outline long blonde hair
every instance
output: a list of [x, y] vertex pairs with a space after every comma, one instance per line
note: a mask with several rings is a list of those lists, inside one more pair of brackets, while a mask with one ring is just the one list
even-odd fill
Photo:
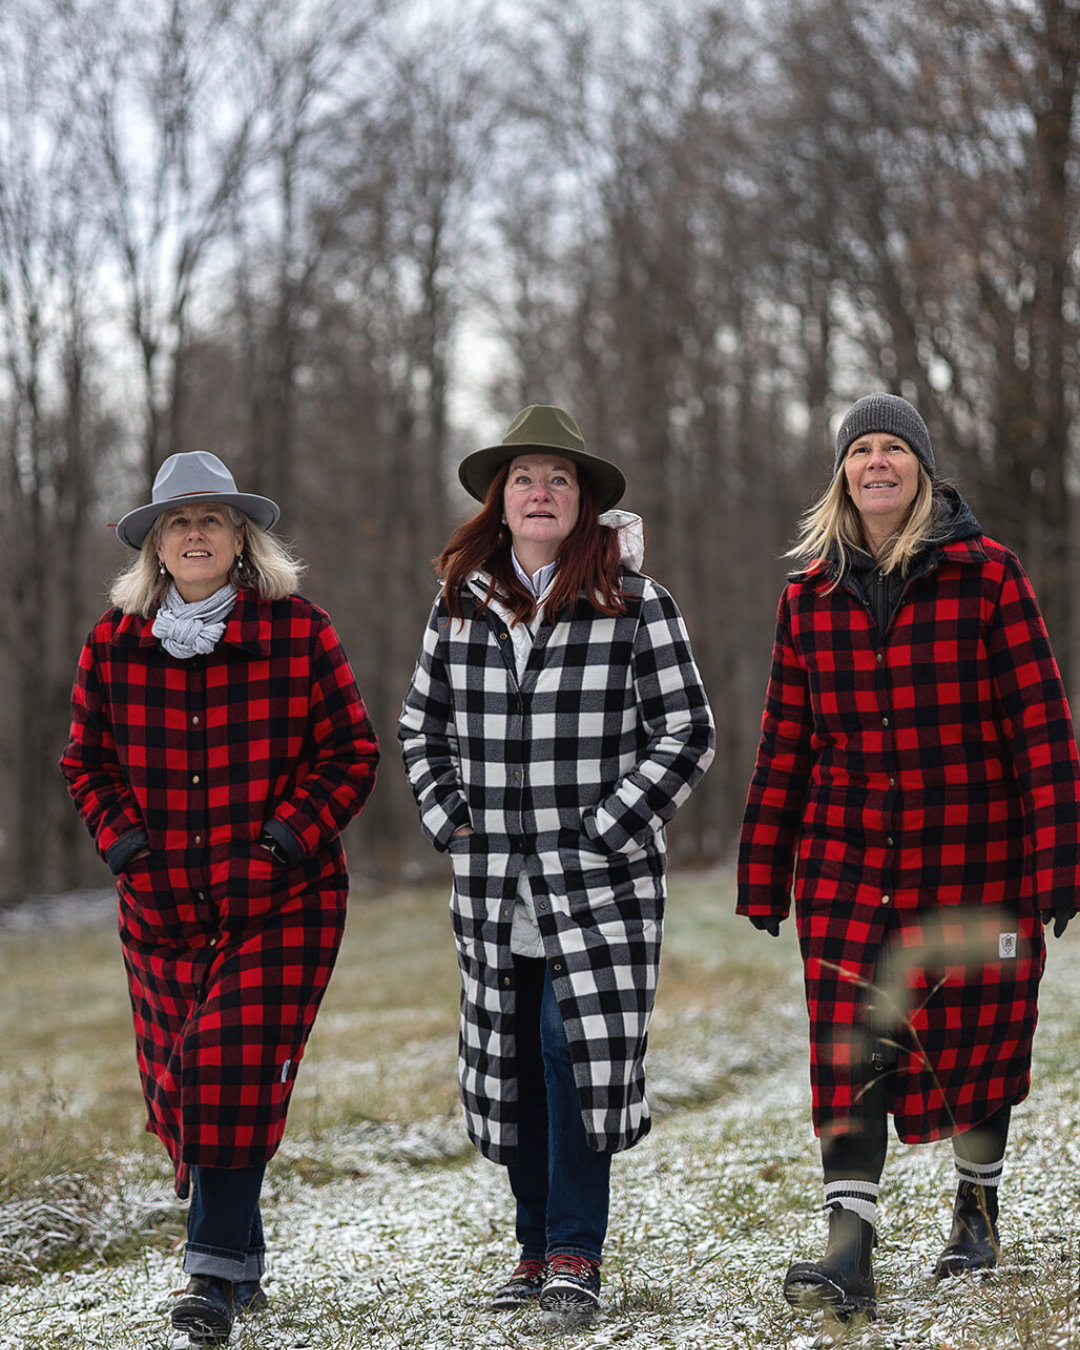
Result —
[[[807, 565], [816, 559], [829, 559], [834, 569], [834, 585], [839, 583], [847, 569], [849, 547], [868, 552], [859, 513], [847, 490], [846, 475], [839, 469], [826, 492], [802, 516], [795, 545], [783, 555]], [[918, 488], [902, 528], [886, 542], [875, 557], [875, 564], [887, 574], [898, 570], [905, 576], [916, 556], [939, 538], [940, 523], [948, 511], [947, 502], [934, 490], [943, 480], [932, 480], [920, 461]]]
[[[227, 508], [233, 527], [244, 535], [244, 549], [232, 565], [228, 580], [239, 589], [253, 589], [264, 602], [282, 599], [296, 591], [307, 565], [295, 557], [284, 542], [255, 524], [247, 515], [229, 504]], [[157, 551], [162, 536], [164, 511], [149, 530], [137, 555], [112, 581], [109, 592], [110, 601], [125, 614], [135, 614], [148, 618], [163, 599], [172, 582], [171, 575], [161, 570]]]

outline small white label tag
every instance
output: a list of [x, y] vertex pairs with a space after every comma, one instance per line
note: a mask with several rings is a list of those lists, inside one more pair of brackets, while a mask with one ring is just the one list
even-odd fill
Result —
[[289, 1071], [291, 1066], [291, 1059], [287, 1059], [282, 1066], [281, 1079], [282, 1084], [287, 1083]]
[[1007, 959], [1016, 957], [1017, 934], [1013, 932], [999, 934], [999, 958]]

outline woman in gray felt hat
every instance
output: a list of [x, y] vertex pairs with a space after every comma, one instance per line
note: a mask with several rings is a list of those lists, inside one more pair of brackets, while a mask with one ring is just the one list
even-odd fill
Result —
[[442, 582], [399, 722], [399, 736], [424, 831], [437, 849], [449, 851], [453, 871], [452, 914], [462, 985], [458, 1078], [467, 1131], [484, 1156], [506, 1166], [517, 1209], [518, 1265], [492, 1296], [491, 1308], [511, 1310], [538, 1303], [546, 1320], [588, 1320], [600, 1305], [600, 1269], [608, 1216], [610, 1156], [635, 1144], [651, 1126], [643, 1064], [660, 953], [665, 897], [665, 827], [713, 757], [713, 720], [679, 611], [665, 589], [641, 572], [643, 542], [640, 518], [613, 510], [626, 488], [622, 471], [587, 450], [575, 420], [557, 406], [532, 404], [512, 421], [500, 444], [476, 451], [460, 465], [459, 480], [483, 508], [454, 533], [437, 561]]
[[344, 652], [326, 613], [295, 593], [302, 567], [269, 531], [279, 516], [274, 501], [239, 490], [218, 456], [200, 451], [173, 455], [160, 467], [150, 501], [123, 516], [116, 533], [137, 555], [111, 586], [112, 608], [97, 621], [83, 648], [72, 697], [71, 738], [60, 763], [77, 809], [117, 882], [121, 936], [149, 1129], [161, 1139], [173, 1162], [178, 1196], [190, 1196], [184, 1266], [191, 1280], [171, 1312], [172, 1324], [198, 1343], [227, 1340], [235, 1315], [263, 1307], [264, 1245], [259, 1200], [265, 1167], [280, 1143], [295, 1077], [341, 942], [348, 882], [340, 832], [364, 803], [374, 783], [378, 746]]

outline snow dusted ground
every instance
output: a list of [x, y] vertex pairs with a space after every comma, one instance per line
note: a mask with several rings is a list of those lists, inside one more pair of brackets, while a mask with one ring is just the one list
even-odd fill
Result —
[[[820, 1253], [824, 1231], [816, 1144], [810, 1131], [800, 990], [779, 981], [773, 1005], [752, 1025], [722, 1006], [685, 1017], [669, 1051], [650, 1058], [657, 1126], [643, 1144], [614, 1162], [611, 1230], [605, 1256], [605, 1311], [593, 1328], [564, 1337], [545, 1328], [538, 1313], [493, 1314], [484, 1310], [485, 1295], [515, 1262], [512, 1213], [504, 1171], [483, 1161], [465, 1144], [458, 1123], [366, 1124], [308, 1139], [288, 1137], [268, 1177], [264, 1208], [270, 1254], [270, 1311], [237, 1325], [231, 1345], [272, 1350], [352, 1350], [362, 1346], [473, 1350], [578, 1344], [639, 1350], [762, 1346], [798, 1350], [831, 1343], [814, 1320], [789, 1310], [778, 1292], [790, 1260]], [[846, 1344], [900, 1349], [989, 1350], [993, 1347], [1067, 1347], [1080, 1345], [1076, 1314], [1080, 1135], [1078, 1131], [1080, 988], [1075, 973], [1080, 936], [1071, 932], [1050, 950], [1032, 1098], [1016, 1110], [1002, 1205], [1003, 1266], [989, 1279], [931, 1282], [933, 1263], [947, 1234], [955, 1182], [948, 1143], [908, 1148], [893, 1142], [879, 1211], [881, 1244], [875, 1254], [881, 1317], [847, 1335]], [[148, 1247], [134, 1260], [0, 1287], [0, 1350], [93, 1347], [184, 1350], [187, 1340], [169, 1333], [168, 1310], [182, 1283], [179, 1254]], [[147, 1183], [134, 1166], [117, 1195], [103, 1200], [102, 1224], [137, 1230], [142, 1217], [174, 1204], [166, 1184]], [[18, 1215], [0, 1209], [0, 1251], [17, 1239]], [[715, 1098], [692, 1110], [676, 1103], [706, 1099], [711, 1082]]]

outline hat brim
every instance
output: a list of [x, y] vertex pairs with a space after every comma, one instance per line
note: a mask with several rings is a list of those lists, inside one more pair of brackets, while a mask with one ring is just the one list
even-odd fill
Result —
[[141, 549], [147, 535], [158, 517], [189, 500], [193, 503], [216, 502], [234, 506], [250, 518], [254, 524], [265, 530], [270, 529], [280, 517], [280, 507], [270, 499], [253, 494], [208, 492], [192, 494], [190, 498], [175, 498], [167, 502], [149, 504], [133, 510], [124, 515], [116, 526], [116, 532], [121, 541], [135, 550]]
[[481, 502], [485, 501], [488, 490], [500, 467], [530, 450], [541, 451], [554, 457], [563, 457], [573, 462], [588, 476], [597, 499], [598, 512], [602, 513], [614, 507], [622, 498], [626, 489], [626, 480], [621, 470], [611, 462], [589, 453], [556, 446], [536, 445], [508, 445], [500, 444], [473, 452], [462, 461], [458, 470], [459, 481], [469, 495]]

